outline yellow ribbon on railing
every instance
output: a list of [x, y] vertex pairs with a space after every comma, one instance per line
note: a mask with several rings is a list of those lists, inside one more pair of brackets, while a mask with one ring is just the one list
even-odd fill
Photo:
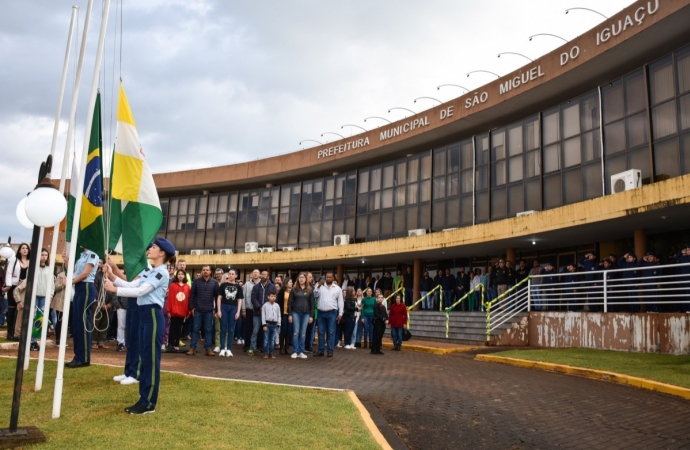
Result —
[[439, 285], [434, 288], [425, 295], [411, 305], [411, 306], [407, 307], [408, 314], [407, 327], [409, 330], [410, 322], [410, 316], [409, 312], [418, 304], [428, 297], [430, 295], [436, 290], [440, 288], [441, 286]]
[[[399, 287], [401, 288], [396, 289], [393, 293], [384, 299], [385, 303], [386, 302], [391, 298], [395, 296], [398, 292], [404, 291], [404, 287]], [[403, 304], [404, 302], [404, 297], [403, 299]]]
[[478, 290], [481, 290], [483, 294], [484, 286], [480, 283], [472, 289], [460, 299], [452, 305], [445, 309], [446, 319], [446, 338], [450, 337], [449, 336], [449, 331], [450, 311], [451, 311], [471, 294]]
[[491, 307], [498, 302], [505, 298], [509, 295], [516, 291], [519, 286], [527, 282], [532, 278], [529, 276], [524, 279], [493, 300], [485, 304], [483, 297], [482, 300], [482, 305], [486, 311], [486, 329], [487, 341], [490, 341], [491, 319]]

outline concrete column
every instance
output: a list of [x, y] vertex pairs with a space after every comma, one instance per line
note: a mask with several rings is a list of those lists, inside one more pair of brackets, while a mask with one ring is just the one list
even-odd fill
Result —
[[506, 260], [512, 261], [510, 262], [513, 263], [513, 267], [517, 266], [516, 261], [516, 253], [515, 248], [507, 248], [506, 251]]
[[[414, 259], [413, 274], [413, 302], [415, 302], [421, 297], [420, 292], [423, 273], [422, 272], [422, 262], [420, 258]], [[417, 310], [421, 309], [421, 305], [417, 305], [414, 309]]]
[[635, 253], [640, 260], [647, 252], [647, 237], [646, 233], [644, 229], [634, 229], [634, 247]]
[[344, 272], [344, 265], [342, 264], [338, 264], [337, 267], [336, 279], [341, 287], [342, 285], [343, 278]]

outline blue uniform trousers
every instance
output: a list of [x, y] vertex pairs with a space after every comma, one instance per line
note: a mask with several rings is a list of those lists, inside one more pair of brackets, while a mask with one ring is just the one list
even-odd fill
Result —
[[161, 307], [156, 305], [139, 305], [139, 340], [141, 351], [141, 368], [139, 382], [140, 401], [144, 406], [155, 408], [158, 396], [160, 384], [160, 365], [162, 340], [164, 329], [164, 320]]
[[80, 282], [74, 285], [73, 314], [72, 329], [74, 352], [74, 360], [86, 363], [90, 363], [91, 337], [91, 330], [93, 326], [91, 319], [91, 311], [90, 304], [96, 299], [96, 292], [93, 283], [89, 282]]
[[138, 379], [140, 370], [140, 359], [139, 326], [140, 324], [139, 311], [136, 298], [127, 298], [128, 304], [126, 315], [125, 343], [127, 348], [124, 373], [126, 376]]

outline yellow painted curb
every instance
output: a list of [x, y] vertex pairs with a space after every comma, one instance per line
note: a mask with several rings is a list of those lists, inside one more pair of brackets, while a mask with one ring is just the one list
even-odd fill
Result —
[[474, 358], [478, 360], [505, 364], [528, 368], [533, 368], [548, 371], [580, 376], [623, 384], [685, 398], [690, 400], [690, 389], [646, 379], [612, 372], [598, 370], [544, 362], [535, 361], [484, 354], [480, 354]]
[[371, 418], [370, 414], [361, 402], [356, 395], [354, 391], [350, 390], [346, 390], [351, 400], [357, 408], [367, 428], [368, 428], [376, 442], [380, 445], [382, 449], [387, 450], [392, 448], [387, 441], [380, 431]]
[[[470, 346], [466, 347], [446, 348], [442, 348], [426, 346], [415, 344], [407, 344], [403, 343], [402, 350], [409, 350], [418, 351], [436, 354], [449, 354], [459, 352], [464, 352], [476, 350], [480, 349], [484, 349], [486, 347], [480, 347]], [[382, 346], [386, 348], [394, 348], [392, 342], [383, 342]]]

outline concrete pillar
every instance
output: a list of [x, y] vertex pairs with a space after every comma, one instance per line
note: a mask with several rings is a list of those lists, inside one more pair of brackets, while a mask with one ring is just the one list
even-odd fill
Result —
[[342, 285], [343, 278], [344, 272], [344, 265], [342, 264], [338, 264], [337, 267], [336, 279], [338, 282], [341, 287]]
[[647, 237], [646, 233], [644, 229], [634, 229], [634, 247], [635, 253], [640, 260], [647, 252]]
[[506, 260], [510, 260], [513, 265], [514, 268], [517, 265], [516, 262], [516, 253], [515, 248], [507, 248], [506, 251]]
[[[413, 274], [413, 301], [415, 302], [421, 297], [420, 293], [423, 274], [422, 271], [422, 262], [420, 258], [414, 259]], [[421, 309], [421, 305], [417, 305], [414, 309], [417, 310]]]

